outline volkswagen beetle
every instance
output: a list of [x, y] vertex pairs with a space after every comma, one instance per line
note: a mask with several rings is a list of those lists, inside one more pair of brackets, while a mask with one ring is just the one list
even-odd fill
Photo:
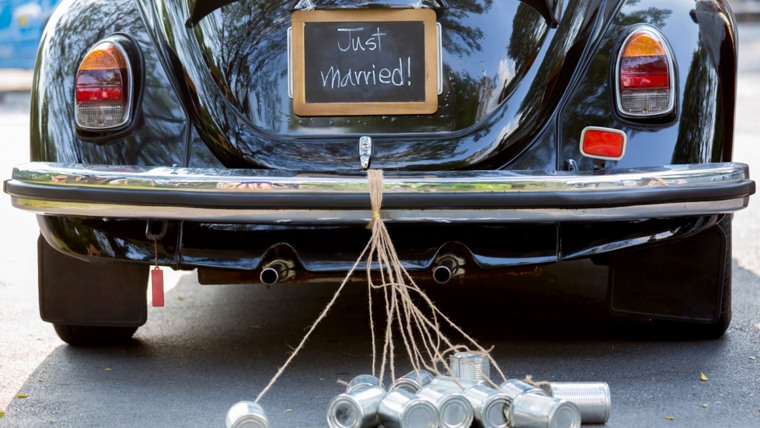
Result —
[[[39, 311], [71, 345], [127, 340], [146, 319], [148, 275], [152, 265], [197, 271], [200, 283], [262, 283], [320, 281], [343, 278], [370, 237], [365, 225], [377, 214], [387, 224], [402, 263], [416, 280], [458, 284], [560, 261], [586, 259], [608, 266], [609, 311], [641, 318], [702, 337], [721, 336], [731, 320], [731, 214], [746, 207], [755, 189], [746, 165], [732, 162], [737, 35], [732, 12], [725, 0], [67, 0], [52, 15], [39, 46], [32, 97], [30, 162], [16, 167], [4, 187], [15, 206], [39, 216]], [[367, 169], [384, 171], [382, 209], [375, 215], [370, 207]]]

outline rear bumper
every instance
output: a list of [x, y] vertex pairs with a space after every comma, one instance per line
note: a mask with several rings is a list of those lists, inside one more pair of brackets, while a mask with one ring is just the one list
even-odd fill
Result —
[[[489, 223], [561, 222], [641, 219], [709, 215], [735, 212], [746, 207], [755, 187], [746, 165], [735, 163], [716, 163], [594, 172], [457, 171], [447, 172], [385, 172], [382, 217], [389, 222], [479, 222]], [[178, 219], [208, 222], [246, 222], [262, 224], [365, 224], [372, 218], [366, 177], [363, 173], [331, 174], [308, 174], [263, 170], [222, 170], [78, 165], [35, 162], [18, 166], [4, 186], [15, 207], [45, 215], [132, 219]]]

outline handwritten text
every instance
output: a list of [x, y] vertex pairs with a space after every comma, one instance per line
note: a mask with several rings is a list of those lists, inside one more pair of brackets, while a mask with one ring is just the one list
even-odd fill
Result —
[[411, 77], [411, 57], [402, 58], [398, 57], [398, 67], [384, 67], [380, 68], [375, 64], [371, 64], [371, 66], [361, 70], [350, 68], [343, 70], [335, 66], [331, 66], [326, 70], [320, 71], [322, 86], [333, 89], [344, 88], [350, 86], [375, 86], [379, 85], [408, 86], [412, 86]]
[[337, 42], [338, 49], [342, 52], [357, 51], [382, 51], [382, 37], [386, 35], [386, 33], [382, 33], [379, 27], [377, 27], [376, 32], [367, 37], [362, 38], [361, 34], [356, 34], [363, 32], [365, 28], [339, 28], [336, 30], [347, 34], [347, 40], [343, 40], [343, 42], [339, 40]]

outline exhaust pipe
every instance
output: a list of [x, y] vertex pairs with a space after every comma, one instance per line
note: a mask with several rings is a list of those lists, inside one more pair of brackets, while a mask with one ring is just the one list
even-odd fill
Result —
[[451, 255], [446, 255], [441, 257], [437, 265], [433, 270], [433, 278], [435, 282], [442, 285], [447, 283], [455, 277], [458, 277], [464, 274], [464, 269], [460, 268], [463, 264], [463, 260]]
[[280, 282], [285, 281], [295, 276], [294, 263], [288, 260], [277, 259], [270, 262], [262, 268], [260, 275], [260, 281], [265, 285], [270, 286]]

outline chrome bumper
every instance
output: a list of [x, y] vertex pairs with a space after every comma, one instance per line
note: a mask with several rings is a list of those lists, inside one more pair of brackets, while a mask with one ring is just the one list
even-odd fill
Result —
[[[685, 165], [595, 172], [469, 171], [433, 172], [385, 172], [382, 218], [395, 222], [492, 222], [496, 223], [622, 220], [708, 215], [733, 212], [745, 208], [755, 189], [746, 165], [735, 163]], [[13, 177], [4, 183], [4, 191], [11, 195], [14, 207], [45, 215], [111, 218], [180, 219], [208, 222], [243, 222], [268, 224], [367, 223], [372, 217], [368, 192], [368, 182], [365, 173], [307, 174], [265, 170], [225, 170], [74, 165], [34, 162], [15, 167]]]

